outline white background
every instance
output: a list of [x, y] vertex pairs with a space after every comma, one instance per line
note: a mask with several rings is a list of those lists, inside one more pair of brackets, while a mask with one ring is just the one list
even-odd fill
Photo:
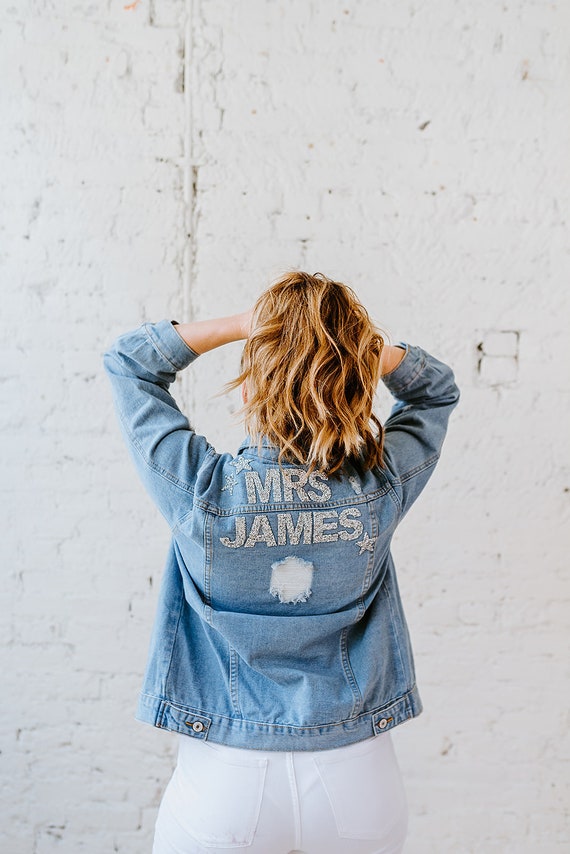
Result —
[[[134, 3], [51, 0], [0, 0], [0, 200], [2, 495], [2, 776], [0, 849], [7, 854], [150, 852], [156, 808], [173, 765], [175, 737], [133, 720], [170, 531], [136, 478], [116, 423], [101, 354], [117, 335], [149, 320], [202, 318], [244, 310], [286, 268], [321, 271], [352, 286], [390, 338], [419, 344], [453, 366], [462, 395], [431, 483], [396, 534], [394, 550], [425, 712], [392, 733], [408, 789], [411, 817], [407, 854], [557, 854], [567, 850], [565, 744], [568, 697], [566, 622], [569, 470], [568, 341], [569, 65], [570, 7], [564, 3], [482, 0], [319, 2], [315, 0], [142, 0]], [[239, 396], [212, 397], [238, 369], [239, 344], [204, 356], [174, 383], [173, 394], [198, 428], [221, 450], [233, 450], [244, 435], [232, 416]], [[390, 403], [384, 392], [377, 405], [384, 416]]]

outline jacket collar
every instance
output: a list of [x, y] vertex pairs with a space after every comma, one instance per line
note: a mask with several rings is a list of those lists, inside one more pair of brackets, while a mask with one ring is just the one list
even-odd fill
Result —
[[262, 437], [261, 444], [261, 449], [259, 452], [257, 440], [247, 436], [238, 447], [237, 454], [246, 453], [268, 459], [277, 460], [280, 450], [278, 446], [273, 443], [265, 436]]

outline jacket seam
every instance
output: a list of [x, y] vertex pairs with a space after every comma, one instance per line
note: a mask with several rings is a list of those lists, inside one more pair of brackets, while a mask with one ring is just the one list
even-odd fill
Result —
[[[397, 492], [394, 485], [385, 473], [381, 470], [379, 466], [376, 466], [375, 469], [381, 474], [387, 485], [386, 493], [385, 494], [389, 495], [396, 506], [397, 509], [400, 510], [402, 506], [402, 502], [400, 500]], [[399, 480], [396, 477], [395, 481], [399, 484]]]
[[180, 595], [180, 600], [178, 613], [172, 637], [171, 649], [166, 670], [164, 684], [166, 689], [174, 655], [174, 650], [176, 646], [176, 640], [178, 633], [179, 627], [184, 605], [184, 597]]
[[203, 564], [204, 566], [204, 577], [203, 581], [204, 587], [204, 601], [206, 606], [211, 607], [212, 603], [211, 588], [212, 558], [212, 536], [210, 520], [208, 516], [204, 515], [202, 527], [204, 558]]
[[[375, 552], [374, 550], [368, 553], [368, 560], [366, 569], [364, 573], [362, 585], [361, 594], [359, 601], [362, 603], [362, 607], [366, 610], [364, 602], [366, 596], [370, 588], [373, 574], [375, 559]], [[370, 516], [371, 536], [375, 541], [378, 537], [379, 533], [378, 526], [378, 519], [376, 513], [370, 512]], [[362, 615], [357, 619], [361, 619]]]
[[229, 516], [240, 514], [267, 512], [293, 512], [307, 510], [315, 510], [357, 505], [371, 503], [386, 494], [392, 489], [391, 484], [379, 489], [366, 493], [361, 496], [348, 496], [347, 498], [317, 502], [313, 501], [301, 502], [284, 502], [245, 504], [235, 504], [228, 508], [224, 508], [202, 498], [196, 498], [195, 506], [219, 516]]
[[[186, 519], [192, 515], [197, 507], [201, 509], [207, 509], [203, 500], [196, 498], [195, 493], [195, 487], [188, 484], [187, 491], [191, 493], [193, 498], [192, 508], [186, 510], [178, 519], [172, 527], [172, 531], [175, 532]], [[217, 453], [214, 448], [211, 446], [207, 448], [205, 455], [199, 467], [201, 470], [205, 464], [208, 457], [216, 456]]]
[[412, 477], [419, 473], [433, 464], [436, 463], [440, 455], [436, 452], [426, 460], [422, 463], [403, 474], [399, 479], [399, 483], [404, 483]]
[[241, 709], [239, 701], [239, 662], [237, 652], [229, 643], [229, 675], [230, 695], [233, 708], [235, 713], [241, 717]]
[[120, 415], [122, 422], [130, 436], [133, 445], [137, 450], [146, 465], [166, 480], [184, 491], [194, 494], [194, 487], [178, 478], [166, 469], [159, 466], [147, 457], [143, 449], [138, 440], [128, 429], [124, 419]]
[[362, 705], [362, 695], [351, 664], [348, 652], [348, 631], [349, 627], [345, 626], [342, 631], [340, 637], [340, 650], [342, 667], [352, 695], [352, 706], [349, 720], [353, 720], [357, 714]]
[[402, 485], [421, 472], [438, 461], [441, 455], [437, 452], [431, 456], [420, 464], [409, 470], [399, 477], [395, 477], [393, 483], [389, 483], [390, 487], [386, 494], [390, 494], [399, 511], [403, 506], [403, 501], [401, 501], [397, 491], [394, 487], [394, 484]]
[[207, 718], [217, 718], [233, 722], [248, 724], [254, 724], [269, 728], [305, 730], [309, 729], [320, 730], [324, 727], [332, 727], [343, 726], [347, 722], [352, 723], [361, 718], [375, 715], [398, 703], [405, 701], [413, 691], [417, 689], [416, 680], [404, 693], [387, 701], [381, 705], [372, 709], [359, 712], [354, 718], [344, 718], [340, 721], [324, 722], [316, 724], [307, 724], [273, 723], [266, 721], [260, 721], [248, 718], [230, 716], [216, 712], [209, 712], [197, 707], [185, 706], [158, 695], [141, 692], [140, 697], [147, 697], [155, 701], [166, 704], [181, 712], [189, 714], [194, 713]]
[[397, 630], [395, 619], [395, 613], [389, 587], [386, 583], [386, 577], [381, 585], [384, 589], [390, 611], [391, 622], [394, 630], [394, 636], [395, 644], [400, 662], [400, 666], [402, 671], [402, 675], [406, 674], [406, 669], [399, 641], [399, 633]]

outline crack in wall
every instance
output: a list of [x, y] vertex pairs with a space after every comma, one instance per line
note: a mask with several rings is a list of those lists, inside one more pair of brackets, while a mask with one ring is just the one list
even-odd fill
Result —
[[[189, 321], [193, 317], [192, 304], [192, 292], [197, 262], [197, 243], [196, 239], [197, 219], [198, 166], [195, 162], [194, 131], [194, 104], [193, 100], [195, 89], [194, 61], [196, 42], [195, 37], [194, 0], [185, 0], [184, 33], [180, 52], [181, 70], [181, 92], [184, 98], [185, 121], [184, 126], [183, 186], [184, 202], [185, 242], [181, 306], [183, 323]], [[182, 374], [182, 393], [184, 399], [190, 407], [193, 402], [191, 392], [192, 374], [187, 371]]]
[[476, 365], [476, 373], [479, 380], [491, 386], [510, 385], [517, 380], [519, 365], [520, 330], [512, 329], [502, 329], [498, 330], [488, 330], [480, 334], [476, 349], [477, 354]]

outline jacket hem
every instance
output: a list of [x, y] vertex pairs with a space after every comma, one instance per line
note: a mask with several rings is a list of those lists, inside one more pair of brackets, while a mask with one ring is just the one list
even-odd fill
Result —
[[362, 713], [356, 717], [326, 724], [304, 725], [277, 724], [230, 717], [179, 704], [163, 697], [145, 693], [140, 694], [135, 719], [159, 728], [177, 732], [196, 738], [233, 747], [264, 750], [291, 751], [330, 749], [347, 745], [386, 732], [409, 719], [417, 716], [424, 710], [416, 684], [407, 693], [373, 710]]

